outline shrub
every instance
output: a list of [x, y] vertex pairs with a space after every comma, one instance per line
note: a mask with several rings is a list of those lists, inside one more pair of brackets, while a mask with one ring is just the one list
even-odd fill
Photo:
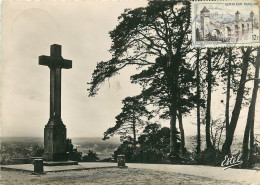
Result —
[[82, 161], [85, 162], [95, 162], [100, 159], [98, 158], [96, 152], [94, 152], [90, 150], [89, 150], [86, 156], [85, 154], [82, 158]]
[[68, 159], [74, 161], [81, 161], [82, 157], [82, 152], [78, 152], [77, 149], [73, 149], [68, 155]]
[[0, 163], [1, 165], [12, 164], [13, 163], [12, 159], [10, 155], [1, 153], [0, 158]]
[[203, 165], [220, 166], [222, 161], [224, 160], [224, 156], [219, 150], [215, 149], [207, 149], [203, 151], [199, 154], [195, 156], [195, 160], [197, 164]]
[[42, 146], [38, 145], [34, 145], [32, 148], [31, 156], [34, 157], [42, 157], [44, 152], [44, 148]]
[[260, 146], [259, 148], [258, 143], [255, 143], [254, 146], [252, 157], [252, 166], [255, 166], [257, 163], [260, 164]]
[[147, 148], [141, 147], [141, 148], [136, 150], [133, 155], [133, 161], [137, 162], [148, 163], [165, 163], [167, 159], [167, 155], [161, 150], [160, 150], [153, 148]]
[[[146, 126], [143, 132], [139, 137], [137, 142], [138, 144], [136, 148], [133, 146], [133, 142], [132, 138], [129, 138], [122, 143], [117, 149], [114, 153], [114, 157], [115, 161], [117, 159], [117, 155], [122, 154], [126, 155], [125, 156], [126, 162], [131, 162], [154, 163], [166, 163], [170, 162], [170, 156], [168, 155], [170, 152], [169, 148], [170, 138], [170, 129], [166, 127], [161, 128], [160, 125], [156, 124], [151, 124]], [[177, 146], [174, 157], [179, 156], [180, 147]], [[176, 130], [176, 135], [178, 141], [178, 134], [179, 134]]]
[[78, 152], [77, 149], [73, 149], [73, 147], [72, 140], [68, 138], [66, 141], [66, 150], [68, 154], [68, 159], [74, 161], [81, 161], [82, 157], [82, 152]]
[[114, 152], [114, 153], [113, 157], [116, 162], [117, 160], [117, 156], [121, 154], [124, 154], [125, 156], [126, 163], [127, 162], [134, 162], [133, 158], [132, 155], [133, 157], [134, 148], [132, 146], [132, 142], [128, 141], [124, 141]]
[[23, 145], [18, 145], [14, 144], [10, 145], [4, 144], [6, 145], [3, 145], [0, 151], [0, 163], [3, 164], [12, 164], [15, 162], [11, 159], [16, 158], [29, 158], [31, 155], [31, 149], [30, 151], [29, 146]]

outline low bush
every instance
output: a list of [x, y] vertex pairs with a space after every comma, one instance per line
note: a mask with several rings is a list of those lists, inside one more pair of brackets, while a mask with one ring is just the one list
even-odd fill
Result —
[[90, 150], [89, 150], [86, 156], [85, 154], [82, 158], [82, 161], [85, 162], [95, 162], [99, 160], [99, 158], [98, 158], [96, 153]]
[[202, 151], [201, 152], [201, 153], [195, 156], [195, 162], [198, 164], [203, 165], [220, 166], [221, 166], [221, 162], [224, 160], [224, 156], [219, 150], [213, 149], [206, 149]]

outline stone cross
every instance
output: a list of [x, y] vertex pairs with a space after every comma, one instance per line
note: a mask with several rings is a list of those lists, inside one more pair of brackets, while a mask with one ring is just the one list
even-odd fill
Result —
[[61, 55], [61, 45], [53, 44], [55, 45], [51, 45], [50, 56], [39, 56], [39, 65], [44, 65], [50, 67], [50, 117], [48, 122], [45, 127], [44, 132], [44, 152], [43, 156], [44, 160], [49, 161], [63, 161], [67, 160], [66, 147], [66, 127], [63, 123], [61, 117], [61, 68], [68, 69], [72, 68], [72, 61], [64, 59]]

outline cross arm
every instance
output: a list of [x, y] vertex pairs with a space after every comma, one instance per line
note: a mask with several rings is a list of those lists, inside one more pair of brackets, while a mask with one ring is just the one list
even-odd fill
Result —
[[57, 67], [61, 68], [68, 69], [72, 68], [72, 60], [63, 59], [62, 57], [61, 57], [57, 59], [47, 56], [43, 55], [41, 56], [39, 56], [39, 65], [43, 65], [47, 66], [51, 68], [55, 68]]
[[62, 66], [62, 68], [68, 69], [72, 68], [72, 60], [63, 59]]
[[51, 60], [49, 56], [41, 55], [43, 56], [39, 56], [39, 65], [43, 65], [48, 66], [51, 64]]

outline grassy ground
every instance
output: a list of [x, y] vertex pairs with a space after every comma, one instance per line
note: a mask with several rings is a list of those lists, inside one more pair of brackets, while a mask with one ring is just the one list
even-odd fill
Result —
[[97, 169], [78, 171], [71, 171], [51, 173], [47, 173], [44, 175], [33, 175], [29, 173], [20, 172], [16, 171], [1, 171], [1, 179], [0, 184], [7, 185], [11, 185], [20, 184], [18, 185], [27, 184], [39, 185], [41, 184], [48, 185], [52, 185], [63, 184], [61, 185], [70, 184], [133, 184], [195, 184], [227, 184], [238, 185], [238, 182], [223, 181], [207, 178], [188, 175], [167, 172], [151, 170], [127, 168], [123, 169], [113, 168], [108, 169]]

